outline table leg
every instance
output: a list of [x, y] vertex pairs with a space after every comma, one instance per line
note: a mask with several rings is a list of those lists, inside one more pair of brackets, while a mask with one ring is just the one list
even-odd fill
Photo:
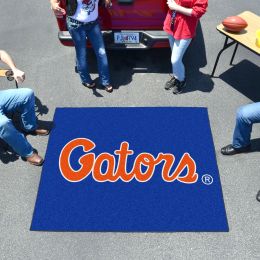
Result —
[[237, 43], [234, 50], [230, 63], [231, 66], [233, 63], [234, 58], [237, 51], [237, 50], [239, 43]]
[[233, 41], [229, 43], [228, 44], [228, 39], [230, 38], [226, 37], [225, 42], [223, 47], [218, 54], [214, 65], [213, 70], [211, 74], [211, 77], [214, 77], [214, 75], [219, 59], [223, 51], [230, 47], [231, 46], [237, 42]]

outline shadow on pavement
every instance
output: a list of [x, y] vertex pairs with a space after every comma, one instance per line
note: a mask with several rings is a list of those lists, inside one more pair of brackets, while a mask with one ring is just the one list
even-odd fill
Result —
[[[168, 74], [171, 73], [170, 56], [170, 49], [166, 48], [161, 49], [139, 50], [108, 50], [107, 52], [110, 69], [111, 77], [111, 81], [115, 89], [117, 89], [122, 86], [128, 85], [132, 80], [133, 75], [136, 73], [164, 73]], [[89, 59], [90, 73], [97, 73], [97, 68], [95, 55], [92, 50], [89, 53]], [[97, 84], [99, 79], [95, 79]], [[97, 89], [101, 89], [98, 86]]]
[[9, 164], [8, 163], [17, 161], [19, 159], [19, 155], [17, 155], [17, 154], [13, 152], [8, 150], [9, 151], [4, 151], [0, 150], [0, 161], [5, 164]]
[[234, 65], [229, 69], [220, 75], [219, 78], [226, 82], [227, 83], [232, 87], [250, 99], [255, 102], [259, 102], [260, 98], [260, 88], [259, 90], [260, 84], [259, 86], [260, 78], [259, 67], [251, 62], [247, 60], [244, 60]]
[[251, 152], [259, 152], [260, 150], [260, 138], [255, 138], [257, 139], [252, 139], [251, 142]]
[[5, 164], [8, 164], [9, 162], [13, 162], [19, 159], [19, 155], [18, 155], [13, 151], [12, 151], [6, 143], [1, 139], [0, 140], [0, 161]]
[[184, 57], [184, 62], [186, 71], [187, 85], [186, 89], [182, 93], [196, 91], [209, 92], [213, 91], [214, 83], [209, 74], [205, 74], [199, 71], [199, 70], [207, 65], [207, 61], [205, 45], [202, 29], [199, 22], [196, 33], [196, 37], [192, 41]]
[[35, 112], [37, 116], [39, 115], [43, 115], [48, 113], [49, 111], [48, 107], [47, 106], [42, 104], [41, 100], [35, 96]]
[[[122, 86], [128, 85], [132, 80], [133, 75], [136, 73], [153, 73], [170, 74], [172, 70], [170, 61], [171, 53], [170, 48], [159, 48], [161, 49], [138, 50], [108, 50], [107, 52], [111, 75], [114, 88], [117, 89]], [[184, 63], [186, 68], [187, 80], [187, 87], [185, 92], [189, 92], [199, 90], [199, 91], [208, 92], [212, 91], [214, 84], [210, 76], [199, 71], [199, 69], [206, 66], [207, 62], [204, 38], [200, 23], [199, 22], [197, 29], [197, 34], [188, 49], [184, 58]], [[90, 73], [97, 73], [97, 64], [95, 55], [93, 50], [89, 50], [89, 69]], [[103, 96], [96, 91], [92, 93], [98, 97]], [[98, 77], [94, 80], [98, 83]], [[100, 87], [96, 88], [100, 90]]]
[[43, 128], [45, 129], [52, 130], [55, 126], [53, 122], [54, 121], [48, 121], [40, 120], [38, 119], [37, 121], [39, 128]]
[[95, 95], [97, 97], [103, 97], [103, 95], [98, 92], [97, 89], [101, 89], [101, 88], [98, 84], [98, 78], [95, 79], [95, 80], [97, 87], [92, 90], [94, 96]]

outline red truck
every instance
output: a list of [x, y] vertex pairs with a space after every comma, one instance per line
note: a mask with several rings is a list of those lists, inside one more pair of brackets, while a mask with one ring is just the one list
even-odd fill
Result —
[[[165, 32], [162, 30], [163, 22], [167, 12], [166, 0], [113, 0], [111, 8], [99, 7], [99, 14], [102, 31], [106, 46], [109, 49], [137, 49], [160, 48], [169, 47], [168, 38]], [[57, 18], [59, 28], [59, 32], [58, 36], [61, 43], [66, 46], [73, 46], [72, 40], [66, 26], [65, 16], [62, 18]], [[66, 0], [61, 0], [60, 4], [64, 9], [66, 6]]]

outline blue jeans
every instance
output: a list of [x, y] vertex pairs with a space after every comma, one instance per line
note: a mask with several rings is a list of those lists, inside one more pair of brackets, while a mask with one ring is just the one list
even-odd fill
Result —
[[168, 35], [169, 39], [170, 46], [172, 51], [171, 57], [172, 71], [174, 77], [180, 81], [186, 80], [185, 79], [185, 69], [184, 65], [182, 61], [184, 55], [192, 39], [186, 39], [176, 40], [172, 35]]
[[37, 127], [35, 112], [35, 100], [33, 90], [25, 88], [21, 88], [19, 89], [13, 89], [0, 91], [0, 138], [4, 140], [16, 153], [23, 157], [27, 157], [33, 154], [33, 149], [23, 134], [16, 129], [12, 122], [10, 118], [13, 113], [19, 113], [21, 120], [21, 124], [25, 131], [27, 132], [35, 130]]
[[67, 17], [67, 26], [70, 34], [74, 43], [76, 52], [76, 59], [77, 67], [82, 83], [92, 83], [92, 80], [90, 76], [88, 67], [87, 58], [87, 50], [86, 46], [87, 42], [87, 39], [89, 39], [91, 43], [97, 58], [98, 69], [100, 78], [100, 83], [105, 86], [110, 84], [110, 79], [108, 62], [105, 48], [103, 38], [98, 21], [93, 23], [85, 24], [78, 24], [71, 21], [69, 17]]
[[233, 142], [232, 144], [234, 148], [239, 148], [247, 146], [250, 144], [250, 138], [252, 129], [252, 125], [255, 123], [260, 123], [260, 102], [259, 102], [240, 107], [237, 111], [236, 120], [236, 124], [233, 136]]

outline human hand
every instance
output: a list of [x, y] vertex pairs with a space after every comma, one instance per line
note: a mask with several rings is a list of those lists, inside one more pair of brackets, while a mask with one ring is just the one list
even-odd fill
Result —
[[112, 1], [110, 0], [104, 0], [105, 7], [108, 8], [112, 7]]
[[177, 11], [179, 7], [179, 5], [174, 1], [176, 0], [167, 0], [167, 4], [169, 8], [169, 9]]
[[51, 9], [52, 9], [54, 13], [57, 18], [62, 18], [66, 13], [65, 9], [61, 8], [60, 5], [60, 1], [57, 2], [51, 1]]
[[16, 68], [14, 68], [12, 69], [13, 73], [13, 76], [17, 83], [22, 83], [25, 79], [25, 73], [22, 71]]

